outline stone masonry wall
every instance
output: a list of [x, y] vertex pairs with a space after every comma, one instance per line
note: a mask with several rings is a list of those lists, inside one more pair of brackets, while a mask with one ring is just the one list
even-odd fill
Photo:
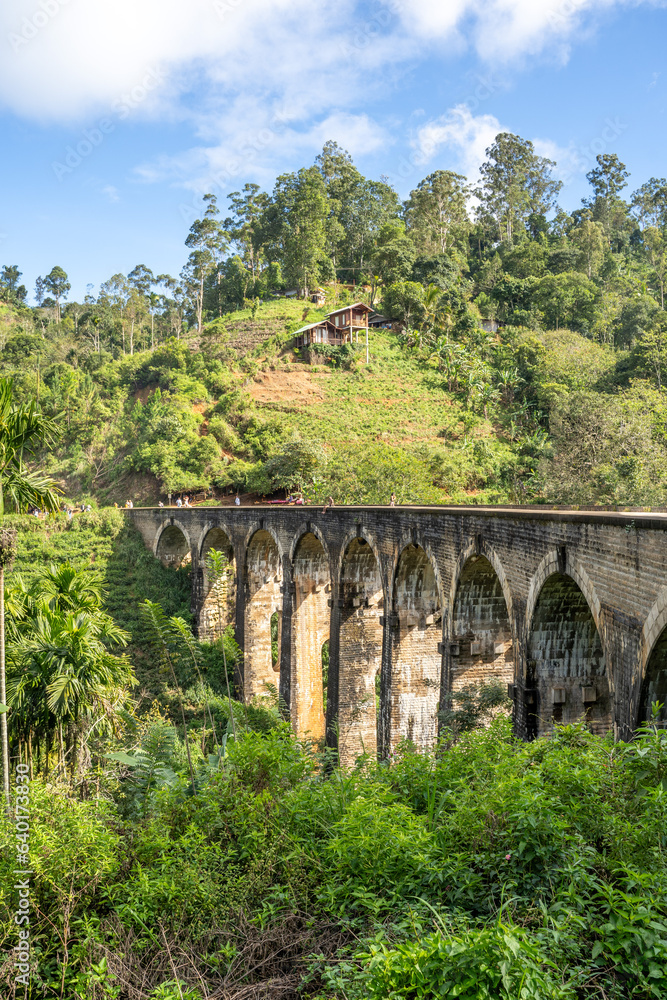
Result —
[[529, 650], [528, 675], [531, 686], [537, 687], [537, 735], [551, 731], [554, 723], [567, 724], [585, 718], [593, 732], [606, 733], [612, 725], [611, 705], [604, 654], [592, 614], [582, 592], [571, 578], [563, 574], [555, 574], [548, 579], [542, 588], [533, 616]]
[[294, 608], [292, 623], [292, 649], [291, 716], [295, 731], [301, 735], [307, 734], [312, 740], [323, 740], [325, 732], [323, 700], [322, 647], [329, 638], [331, 584], [328, 558], [320, 541], [313, 533], [307, 533], [299, 541], [293, 560]]
[[657, 702], [663, 705], [657, 717], [663, 725], [667, 725], [667, 632], [666, 630], [658, 640], [651, 654], [649, 661], [643, 686], [638, 718], [638, 722], [646, 722], [652, 720], [652, 704]]
[[513, 682], [514, 672], [514, 662], [511, 629], [506, 603], [501, 584], [495, 571], [487, 559], [482, 556], [473, 555], [466, 564], [460, 576], [453, 612], [452, 657], [451, 689], [456, 692], [470, 685], [477, 685], [494, 680], [507, 684]]
[[245, 603], [244, 668], [244, 695], [246, 700], [267, 694], [267, 683], [278, 688], [279, 676], [273, 667], [271, 643], [271, 617], [274, 612], [280, 612], [282, 603], [282, 570], [279, 552], [275, 540], [267, 530], [259, 530], [253, 536], [248, 546], [246, 561]]
[[382, 627], [380, 620], [384, 610], [382, 582], [379, 566], [372, 548], [364, 539], [355, 539], [346, 550], [341, 572], [340, 606], [339, 695], [338, 711], [339, 755], [342, 764], [351, 766], [361, 753], [377, 754], [376, 677], [380, 672], [382, 653]]
[[[420, 743], [429, 743], [435, 730], [435, 699], [430, 699], [431, 685], [445, 705], [452, 687], [476, 670], [479, 678], [490, 668], [504, 671], [496, 656], [466, 665], [451, 654], [457, 629], [480, 630], [493, 614], [493, 627], [486, 630], [489, 642], [501, 616], [490, 604], [478, 612], [472, 605], [487, 600], [484, 587], [470, 584], [469, 611], [453, 608], [470, 553], [488, 559], [501, 581], [514, 643], [513, 681], [515, 730], [522, 737], [530, 736], [540, 711], [553, 720], [552, 687], [566, 687], [561, 717], [587, 717], [595, 728], [611, 727], [620, 738], [629, 738], [638, 722], [643, 694], [666, 685], [667, 655], [655, 653], [667, 624], [667, 515], [642, 512], [551, 510], [543, 507], [521, 508], [448, 507], [430, 508], [337, 507], [324, 514], [317, 508], [272, 508], [253, 505], [239, 508], [173, 510], [136, 508], [126, 512], [153, 552], [169, 565], [193, 564], [193, 613], [200, 612], [203, 591], [200, 555], [206, 535], [213, 525], [223, 527], [233, 544], [238, 575], [236, 610], [237, 639], [245, 651], [246, 697], [267, 674], [276, 677], [270, 663], [270, 613], [282, 614], [280, 687], [293, 712], [297, 690], [293, 659], [297, 650], [291, 633], [296, 596], [288, 586], [297, 541], [308, 529], [320, 537], [328, 554], [331, 577], [331, 626], [330, 711], [350, 711], [357, 694], [337, 687], [345, 671], [348, 616], [342, 572], [344, 550], [360, 534], [372, 541], [387, 602], [382, 648], [382, 691], [379, 721], [379, 752], [386, 755], [398, 736], [412, 732]], [[405, 548], [415, 545], [428, 554], [436, 584], [432, 623], [416, 618], [397, 566]], [[559, 574], [577, 586], [593, 619], [579, 620], [584, 606], [568, 599], [552, 617], [538, 607], [543, 589]], [[249, 552], [258, 531], [276, 539], [264, 575], [253, 570], [259, 554]], [[378, 651], [375, 639], [367, 646], [367, 675], [373, 671]], [[593, 692], [581, 693], [582, 681], [595, 675], [595, 703], [583, 700]], [[604, 675], [594, 674], [601, 657], [593, 650], [595, 629], [604, 661]], [[567, 684], [552, 684], [558, 670], [565, 671]], [[337, 727], [331, 726], [326, 739], [335, 747]], [[509, 646], [504, 657], [505, 676], [510, 676]], [[645, 681], [649, 662], [652, 680]], [[365, 703], [365, 688], [357, 697]]]
[[392, 639], [391, 662], [391, 718], [390, 743], [393, 748], [403, 739], [409, 739], [422, 748], [430, 747], [435, 743], [438, 728], [437, 715], [439, 696], [441, 657], [438, 650], [441, 633], [441, 614], [434, 570], [425, 550], [413, 543], [404, 550], [399, 560], [394, 587], [394, 612], [391, 618]]
[[191, 553], [186, 539], [179, 527], [175, 525], [168, 525], [160, 535], [157, 551], [157, 555], [164, 565], [176, 569], [184, 567], [191, 562]]
[[[235, 622], [236, 594], [236, 571], [233, 547], [227, 534], [219, 528], [213, 528], [207, 533], [202, 548], [200, 559], [200, 569], [202, 590], [199, 605], [198, 634], [200, 639], [211, 640], [220, 635], [229, 624]], [[208, 556], [212, 548], [223, 554], [227, 563], [227, 568], [219, 579], [214, 579], [208, 565]]]

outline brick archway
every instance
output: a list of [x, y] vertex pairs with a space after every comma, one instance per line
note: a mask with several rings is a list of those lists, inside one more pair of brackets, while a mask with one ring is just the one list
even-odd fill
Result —
[[[199, 552], [199, 572], [201, 576], [201, 592], [199, 598], [199, 635], [203, 638], [214, 638], [222, 633], [227, 625], [235, 623], [236, 593], [236, 565], [233, 545], [230, 534], [223, 526], [209, 522], [201, 534], [198, 548]], [[212, 580], [206, 558], [211, 549], [215, 549], [225, 557], [227, 566], [219, 580]]]
[[563, 557], [563, 553], [553, 552], [545, 557], [531, 584], [526, 619], [527, 645], [526, 686], [535, 692], [535, 702], [530, 717], [529, 733], [534, 736], [548, 733], [555, 724], [565, 724], [584, 719], [594, 732], [605, 733], [612, 727], [611, 693], [609, 675], [600, 626], [600, 604], [583, 569]]
[[448, 624], [449, 648], [449, 685], [453, 692], [466, 687], [496, 681], [506, 684], [513, 682], [515, 662], [514, 631], [511, 594], [502, 565], [494, 551], [471, 544], [460, 556], [452, 583]]
[[175, 519], [170, 519], [163, 522], [156, 536], [154, 544], [154, 554], [165, 565], [175, 568], [181, 568], [191, 563], [191, 542], [189, 533], [183, 524]]
[[664, 705], [658, 718], [661, 723], [667, 723], [667, 655], [667, 587], [663, 587], [648, 615], [643, 628], [640, 643], [640, 660], [638, 674], [633, 680], [634, 696], [636, 706], [636, 724], [647, 721], [650, 717], [650, 708], [653, 701], [659, 701]]

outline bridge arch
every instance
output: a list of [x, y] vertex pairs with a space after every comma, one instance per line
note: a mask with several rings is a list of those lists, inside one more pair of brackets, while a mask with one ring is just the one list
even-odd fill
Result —
[[543, 585], [550, 576], [555, 573], [564, 572], [572, 578], [585, 597], [598, 631], [602, 636], [601, 604], [595, 589], [588, 575], [580, 562], [571, 559], [566, 550], [564, 553], [554, 549], [547, 553], [539, 564], [531, 580], [527, 597], [525, 619], [527, 631], [531, 627], [534, 610]]
[[290, 708], [293, 727], [299, 735], [308, 734], [312, 739], [323, 740], [325, 735], [323, 668], [324, 647], [330, 639], [331, 599], [332, 592], [330, 555], [319, 530], [312, 525], [304, 525], [305, 530], [295, 540], [291, 548], [291, 558], [293, 593], [293, 606], [291, 636], [292, 645], [290, 694], [291, 702]]
[[437, 737], [437, 718], [442, 660], [439, 649], [442, 633], [442, 589], [435, 560], [424, 545], [415, 538], [403, 547], [396, 563], [392, 583], [392, 612], [389, 618], [391, 641], [391, 689], [389, 694], [390, 744], [392, 748], [403, 739], [409, 739], [421, 748], [432, 747]]
[[204, 550], [214, 546], [207, 543], [208, 535], [213, 530], [220, 530], [230, 541], [232, 537], [232, 532], [228, 523], [224, 520], [215, 519], [207, 521], [199, 534], [199, 538], [197, 544], [197, 549], [200, 560], [204, 558], [205, 554]]
[[283, 571], [281, 553], [278, 542], [273, 533], [258, 525], [249, 534], [245, 548], [244, 565], [244, 591], [245, 605], [244, 628], [244, 696], [246, 701], [267, 694], [267, 685], [279, 687], [279, 657], [277, 662], [273, 655], [271, 625], [272, 616], [277, 613], [280, 619], [282, 608]]
[[458, 559], [450, 590], [448, 632], [450, 639], [450, 684], [453, 692], [469, 686], [494, 681], [512, 683], [514, 676], [514, 629], [511, 593], [504, 568], [496, 552], [492, 549], [473, 541], [463, 551]]
[[163, 521], [156, 535], [154, 545], [154, 555], [166, 566], [170, 566], [177, 569], [188, 565], [191, 561], [191, 555], [192, 547], [189, 533], [184, 524], [177, 520], [172, 518]]
[[284, 557], [284, 549], [279, 536], [274, 530], [272, 526], [265, 523], [264, 519], [258, 519], [253, 521], [246, 532], [243, 545], [244, 551], [247, 553], [248, 548], [255, 534], [259, 531], [264, 531], [270, 536], [274, 543], [278, 552], [281, 562]]
[[656, 701], [662, 702], [663, 707], [658, 716], [658, 722], [664, 725], [667, 721], [667, 587], [662, 587], [643, 627], [640, 644], [640, 687], [636, 723], [638, 725], [651, 719], [651, 704]]
[[549, 553], [541, 563], [530, 587], [526, 618], [527, 638], [527, 665], [526, 686], [535, 691], [535, 702], [531, 716], [531, 735], [543, 735], [551, 730], [554, 723], [565, 724], [584, 718], [595, 733], [606, 733], [612, 726], [610, 681], [600, 626], [600, 603], [587, 575], [581, 566], [571, 562], [562, 550]]
[[[200, 582], [199, 607], [199, 633], [201, 638], [213, 638], [235, 621], [236, 597], [236, 571], [235, 554], [230, 532], [224, 525], [208, 522], [201, 533], [198, 545]], [[208, 555], [213, 548], [225, 557], [226, 566], [220, 579], [216, 580], [212, 577], [208, 564]]]
[[328, 561], [330, 562], [330, 555], [328, 546], [323, 534], [317, 524], [309, 521], [305, 521], [300, 523], [293, 535], [288, 554], [290, 562], [293, 564], [297, 548], [305, 535], [311, 534], [316, 537], [325, 553]]
[[377, 700], [379, 696], [378, 688], [382, 658], [383, 630], [381, 622], [385, 601], [380, 562], [374, 544], [360, 531], [346, 538], [341, 551], [339, 574], [340, 586], [339, 690], [338, 707], [338, 745], [340, 762], [344, 766], [352, 765], [357, 757], [364, 752], [376, 756], [378, 743]]

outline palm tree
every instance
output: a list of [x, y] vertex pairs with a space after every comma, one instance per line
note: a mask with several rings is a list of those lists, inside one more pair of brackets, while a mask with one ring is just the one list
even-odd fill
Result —
[[39, 583], [32, 591], [34, 597], [53, 610], [70, 610], [75, 611], [100, 609], [103, 595], [100, 577], [92, 572], [75, 569], [70, 562], [65, 562], [57, 567], [52, 564], [48, 570], [40, 574]]
[[[50, 440], [55, 436], [57, 429], [55, 422], [43, 416], [34, 401], [27, 404], [15, 404], [13, 397], [13, 379], [2, 377], [0, 381], [0, 518], [4, 515], [6, 498], [18, 512], [30, 505], [55, 513], [58, 509], [57, 486], [54, 480], [36, 471], [29, 471], [24, 465], [24, 455], [33, 453], [36, 447]], [[0, 559], [0, 703], [6, 705], [4, 578], [6, 559]], [[7, 719], [6, 711], [0, 714], [0, 736], [2, 744], [3, 784], [7, 808], [10, 809], [9, 758]]]
[[435, 284], [431, 282], [426, 289], [423, 304], [423, 318], [421, 326], [420, 341], [420, 347], [423, 346], [423, 336], [426, 335], [428, 342], [432, 344], [435, 339], [437, 330], [440, 325], [440, 308], [443, 291]]
[[446, 336], [440, 336], [430, 359], [435, 360], [447, 379], [449, 393], [458, 388], [459, 380], [469, 361], [469, 353], [466, 345], [456, 342], [450, 342]]
[[[97, 608], [75, 610], [49, 607], [48, 598], [36, 607], [36, 614], [11, 650], [13, 668], [8, 687], [10, 702], [27, 733], [37, 720], [51, 733], [57, 728], [59, 735], [61, 760], [63, 764], [62, 731], [63, 723], [77, 725], [81, 718], [96, 710], [104, 712], [112, 692], [133, 682], [132, 668], [125, 658], [112, 655], [108, 649], [108, 644], [125, 645], [130, 637], [106, 613]], [[72, 771], [76, 769], [77, 737], [75, 732], [72, 760]]]

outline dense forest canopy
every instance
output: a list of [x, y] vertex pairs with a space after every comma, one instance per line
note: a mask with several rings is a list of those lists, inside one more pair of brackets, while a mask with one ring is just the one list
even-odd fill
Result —
[[[209, 193], [186, 236], [187, 260], [179, 277], [154, 273], [146, 263], [112, 276], [81, 302], [70, 301], [70, 278], [59, 264], [37, 280], [33, 308], [18, 265], [4, 265], [0, 277], [0, 363], [4, 374], [13, 374], [18, 397], [38, 397], [45, 414], [61, 420], [62, 440], [48, 455], [48, 471], [64, 482], [68, 493], [100, 499], [151, 499], [177, 491], [241, 489], [260, 494], [300, 485], [316, 500], [332, 491], [337, 500], [384, 501], [396, 482], [408, 481], [403, 500], [535, 501], [655, 505], [664, 502], [667, 351], [664, 294], [667, 265], [667, 179], [651, 178], [632, 191], [627, 169], [614, 153], [601, 153], [588, 176], [590, 195], [570, 214], [560, 207], [555, 165], [521, 137], [502, 132], [489, 147], [476, 184], [451, 171], [436, 170], [419, 182], [403, 203], [387, 181], [366, 179], [339, 145], [328, 141], [312, 166], [278, 177], [270, 194], [251, 182], [229, 195], [226, 209]], [[290, 334], [304, 322], [320, 319], [331, 306], [362, 298], [394, 321], [394, 333], [374, 332], [368, 369], [354, 348], [324, 349], [315, 359], [331, 374], [305, 408], [294, 406], [293, 393], [267, 402], [252, 386], [268, 368], [304, 378], [306, 370], [290, 346]], [[398, 411], [387, 429], [351, 401], [387, 399], [387, 384], [397, 385], [428, 416], [426, 433], [411, 413]], [[321, 286], [327, 299], [322, 309], [302, 301]], [[337, 427], [330, 409], [346, 414]]]

